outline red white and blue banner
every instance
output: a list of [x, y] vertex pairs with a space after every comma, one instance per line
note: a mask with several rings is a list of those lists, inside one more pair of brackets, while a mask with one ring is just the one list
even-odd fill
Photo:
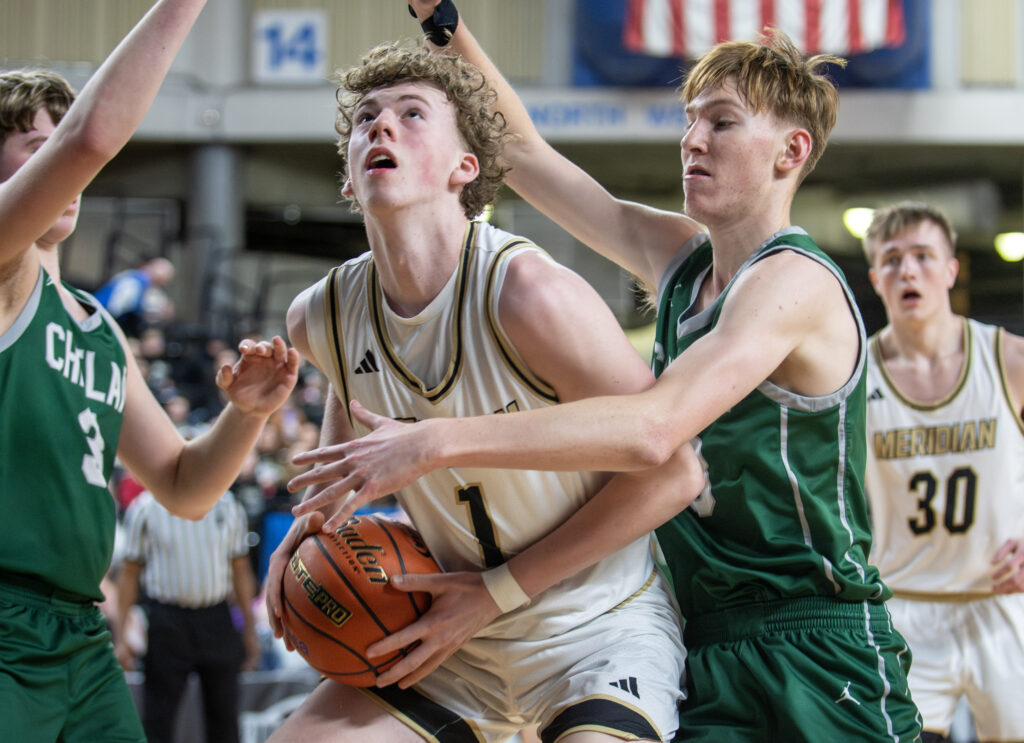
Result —
[[701, 55], [719, 42], [733, 40], [755, 40], [767, 27], [785, 32], [805, 54], [827, 53], [845, 56], [901, 45], [907, 37], [902, 0], [627, 0], [623, 45], [630, 51], [651, 56], [692, 58]]

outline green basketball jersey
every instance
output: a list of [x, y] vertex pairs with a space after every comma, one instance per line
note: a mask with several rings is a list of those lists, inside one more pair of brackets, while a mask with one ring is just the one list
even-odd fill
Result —
[[[737, 277], [758, 260], [782, 250], [792, 250], [826, 266], [840, 280], [860, 329], [861, 348], [855, 373], [842, 389], [826, 397], [802, 397], [766, 381], [699, 434], [699, 453], [707, 468], [709, 485], [691, 506], [657, 530], [684, 616], [695, 616], [733, 606], [787, 598], [821, 596], [853, 601], [882, 600], [890, 594], [867, 559], [870, 548], [870, 529], [863, 483], [865, 463], [865, 339], [863, 325], [853, 297], [840, 270], [800, 228], [788, 228], [764, 243], [742, 266]], [[659, 307], [653, 368], [656, 376], [688, 347], [715, 327], [734, 278], [710, 307], [695, 313], [693, 305], [704, 277], [711, 268], [712, 250], [707, 234], [694, 238], [667, 270], [659, 290]]]
[[66, 310], [51, 278], [42, 269], [33, 294], [11, 328], [0, 337], [0, 500], [4, 517], [0, 520], [0, 572], [27, 575], [87, 599], [101, 600], [99, 584], [108, 567], [112, 552], [115, 527], [115, 504], [107, 486], [113, 467], [123, 416], [126, 371], [124, 351], [110, 319], [90, 296], [69, 288], [93, 314], [80, 324]]

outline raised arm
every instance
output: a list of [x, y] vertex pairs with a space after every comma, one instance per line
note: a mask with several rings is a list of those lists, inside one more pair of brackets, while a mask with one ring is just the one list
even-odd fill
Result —
[[[699, 228], [696, 223], [678, 213], [660, 210], [615, 198], [591, 176], [552, 148], [539, 134], [521, 100], [472, 35], [462, 17], [444, 53], [460, 54], [478, 68], [498, 94], [497, 108], [503, 115], [516, 138], [506, 147], [505, 156], [511, 168], [507, 178], [508, 184], [532, 205], [589, 247], [634, 274], [649, 289], [654, 290], [669, 260]], [[420, 19], [430, 16], [439, 0], [412, 0], [409, 4]]]
[[154, 98], [175, 56], [204, 5], [206, 0], [158, 0], [95, 73], [50, 137], [30, 159], [0, 187], [0, 266], [6, 265], [30, 248], [55, 222], [109, 160], [114, 157], [134, 133]]

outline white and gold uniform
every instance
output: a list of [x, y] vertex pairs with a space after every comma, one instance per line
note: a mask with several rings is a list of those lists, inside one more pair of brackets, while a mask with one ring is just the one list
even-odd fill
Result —
[[973, 711], [980, 740], [1013, 740], [1024, 737], [1024, 706], [1019, 703], [1019, 681], [1024, 662], [1024, 594], [994, 595], [992, 556], [1007, 539], [1024, 537], [1024, 427], [1010, 400], [1001, 353], [1002, 329], [970, 320], [964, 320], [964, 366], [955, 388], [944, 399], [931, 403], [914, 402], [900, 392], [882, 365], [877, 337], [872, 339], [868, 376], [866, 489], [869, 494], [874, 534], [871, 558], [896, 596], [888, 603], [897, 629], [904, 635], [914, 656], [908, 682], [928, 731], [948, 732], [958, 700], [965, 695]]
[[[643, 538], [536, 597], [530, 604], [498, 618], [412, 691], [369, 689], [397, 716], [430, 740], [504, 740], [521, 727], [539, 723], [551, 737], [585, 726], [643, 738], [670, 738], [676, 727], [684, 661], [678, 610], [662, 575], [654, 568], [649, 539]], [[403, 319], [388, 308], [369, 252], [334, 269], [317, 284], [306, 307], [307, 334], [315, 360], [344, 402], [355, 398], [372, 411], [400, 420], [499, 414], [556, 404], [556, 392], [530, 372], [504, 333], [498, 319], [498, 301], [508, 263], [522, 252], [540, 250], [529, 242], [484, 223], [469, 224], [459, 266], [443, 290], [422, 312]], [[561, 524], [597, 490], [603, 479], [593, 473], [449, 468], [434, 471], [396, 494], [443, 570], [479, 570], [497, 566]], [[356, 433], [366, 432], [352, 420]]]

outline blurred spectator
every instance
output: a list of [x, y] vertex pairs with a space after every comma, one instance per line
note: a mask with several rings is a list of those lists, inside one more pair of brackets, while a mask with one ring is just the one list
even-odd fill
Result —
[[157, 257], [147, 261], [137, 268], [123, 271], [115, 275], [95, 292], [96, 299], [113, 315], [128, 336], [138, 336], [144, 328], [165, 323], [173, 317], [173, 304], [164, 289], [174, 278], [174, 265], [167, 258]]

